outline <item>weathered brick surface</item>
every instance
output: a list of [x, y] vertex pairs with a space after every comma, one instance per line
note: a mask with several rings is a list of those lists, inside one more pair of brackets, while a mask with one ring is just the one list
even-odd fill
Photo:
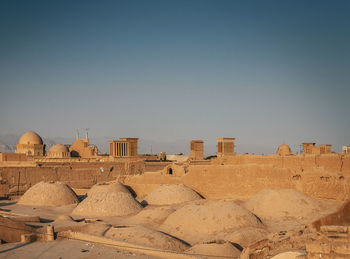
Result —
[[316, 253], [321, 254], [319, 253], [325, 254], [329, 254], [331, 251], [331, 245], [326, 243], [315, 243], [317, 242], [313, 243], [306, 244], [306, 251], [309, 253]]
[[329, 225], [325, 225], [327, 226], [321, 226], [320, 228], [321, 232], [334, 232], [343, 233], [347, 233], [349, 228], [348, 226]]
[[[31, 186], [41, 181], [60, 181], [68, 184], [73, 188], [90, 188], [95, 184], [101, 182], [114, 180], [123, 175], [133, 175], [141, 173], [144, 171], [144, 163], [134, 162], [118, 162], [116, 163], [73, 163], [55, 164], [45, 163], [41, 166], [33, 167], [0, 167], [0, 197], [10, 195], [10, 190], [23, 192], [27, 190]], [[99, 169], [102, 167], [104, 168], [103, 172]], [[109, 171], [113, 166], [113, 171]]]
[[332, 245], [332, 249], [334, 252], [339, 254], [348, 255], [350, 259], [350, 243], [344, 243], [346, 242], [339, 244], [334, 244]]
[[331, 242], [326, 243], [322, 242], [315, 242], [307, 244], [306, 245], [306, 249], [308, 257], [307, 256], [308, 259], [319, 258], [350, 258], [350, 243], [346, 241], [344, 242], [339, 241], [335, 242], [329, 241]]

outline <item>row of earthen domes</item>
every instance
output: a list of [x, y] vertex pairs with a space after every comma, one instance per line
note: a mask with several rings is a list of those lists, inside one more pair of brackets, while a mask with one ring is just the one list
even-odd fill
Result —
[[[30, 145], [37, 144], [43, 144], [43, 140], [42, 139], [36, 132], [32, 131], [29, 131], [25, 133], [20, 137], [18, 144], [27, 144], [25, 145], [32, 144]], [[69, 152], [69, 150], [67, 146], [60, 144], [56, 144], [49, 149], [49, 152], [53, 152], [57, 153], [62, 152]]]

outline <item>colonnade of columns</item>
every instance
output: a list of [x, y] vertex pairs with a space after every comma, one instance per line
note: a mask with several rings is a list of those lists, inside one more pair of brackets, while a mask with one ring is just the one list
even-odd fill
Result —
[[111, 155], [119, 157], [122, 157], [129, 156], [129, 143], [127, 142], [110, 142], [110, 149]]

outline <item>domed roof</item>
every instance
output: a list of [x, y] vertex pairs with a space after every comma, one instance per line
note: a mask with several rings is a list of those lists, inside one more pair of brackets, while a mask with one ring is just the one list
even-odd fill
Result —
[[166, 233], [181, 239], [189, 243], [197, 243], [205, 237], [205, 239], [215, 240], [218, 233], [225, 235], [246, 227], [262, 227], [263, 225], [254, 214], [242, 207], [232, 201], [220, 201], [210, 200], [212, 201], [202, 202], [197, 201], [186, 205], [178, 209], [167, 217], [160, 227], [160, 230]]
[[276, 154], [282, 156], [287, 155], [291, 155], [292, 153], [291, 149], [290, 148], [287, 144], [283, 144], [279, 146], [277, 151]]
[[19, 140], [19, 144], [43, 144], [43, 140], [42, 139], [38, 134], [33, 131], [27, 131], [29, 132], [24, 133]]
[[164, 184], [166, 185], [161, 185], [155, 189], [149, 194], [146, 196], [145, 200], [147, 204], [158, 205], [167, 205], [181, 203], [195, 200], [202, 199], [201, 198], [196, 192], [182, 184], [176, 185], [177, 184], [173, 185]]
[[72, 204], [76, 204], [79, 202], [78, 198], [75, 193], [68, 185], [61, 182], [43, 182], [43, 181], [34, 185], [25, 192], [23, 196], [19, 199], [18, 204], [40, 206], [60, 206]]
[[267, 220], [274, 220], [279, 221], [289, 219], [287, 220], [292, 220], [297, 219], [301, 223], [306, 220], [310, 220], [312, 217], [316, 217], [321, 209], [324, 203], [316, 199], [309, 197], [304, 194], [297, 191], [293, 189], [280, 189], [276, 190], [268, 189], [264, 189], [259, 192], [252, 197], [243, 204], [244, 207], [259, 217], [262, 221]]
[[109, 216], [124, 216], [137, 213], [141, 211], [142, 207], [138, 201], [132, 197], [132, 195], [127, 193], [121, 192], [111, 192], [109, 193], [103, 192], [102, 192], [87, 196], [72, 212], [72, 214], [82, 216], [96, 217]]
[[126, 193], [131, 194], [131, 193], [124, 185], [117, 181], [111, 181], [113, 182], [108, 182], [101, 184], [96, 184], [87, 192], [87, 196], [89, 196], [93, 195], [97, 193], [111, 193], [122, 192]]
[[56, 153], [60, 153], [69, 152], [69, 150], [67, 146], [61, 144], [57, 144], [53, 146], [49, 149], [49, 152]]

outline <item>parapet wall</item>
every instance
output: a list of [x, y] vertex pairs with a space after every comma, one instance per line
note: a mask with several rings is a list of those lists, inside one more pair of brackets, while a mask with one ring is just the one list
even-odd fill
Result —
[[[195, 190], [206, 198], [223, 198], [246, 199], [264, 189], [283, 189], [288, 188], [295, 189], [312, 197], [339, 200], [345, 200], [350, 198], [350, 155], [338, 154], [329, 154], [325, 155], [301, 155], [281, 156], [271, 155], [267, 156], [253, 155], [238, 155], [225, 158], [213, 159], [210, 164], [202, 163], [178, 163], [172, 164], [168, 162], [146, 162], [142, 161], [132, 162], [123, 161], [117, 162], [44, 162], [27, 164], [23, 166], [12, 164], [8, 167], [0, 167], [0, 196], [15, 193], [21, 194], [32, 185], [40, 181], [62, 181], [75, 188], [89, 188], [96, 183], [111, 180], [118, 179], [133, 188], [139, 196], [144, 196], [161, 184], [171, 184], [182, 183]], [[99, 169], [104, 167], [104, 173]], [[173, 170], [163, 170], [169, 167]], [[113, 166], [112, 170], [108, 177], [108, 173]]]
[[178, 174], [174, 166], [175, 171], [172, 176], [163, 172], [155, 173], [148, 173], [136, 177], [131, 176], [125, 177], [125, 183], [135, 189], [136, 193], [141, 196], [145, 195], [161, 184], [167, 184], [182, 183], [195, 190], [206, 198], [218, 199], [223, 198], [245, 199], [250, 197], [264, 189], [295, 189], [311, 197], [318, 198], [340, 200], [346, 200], [350, 198], [350, 156], [333, 154], [329, 155], [322, 155], [270, 156], [240, 155], [234, 156], [227, 158], [213, 160], [211, 165], [192, 165], [186, 166], [185, 174]]
[[189, 185], [203, 195], [213, 198], [248, 198], [260, 191], [264, 189], [295, 189], [309, 196], [316, 198], [322, 198], [340, 200], [347, 200], [350, 196], [350, 186], [349, 177], [345, 177], [337, 173], [329, 172], [319, 168], [308, 169], [297, 173], [293, 170], [289, 168], [279, 168], [268, 165], [263, 165], [249, 164], [247, 165], [218, 165], [189, 167], [189, 173], [184, 176], [183, 180], [185, 184]]
[[327, 171], [336, 172], [341, 172], [350, 174], [350, 154], [333, 153], [335, 154], [324, 154], [320, 155], [314, 154], [291, 155], [287, 156], [269, 155], [239, 155], [224, 157], [222, 158], [212, 159], [212, 164], [239, 165], [245, 164], [270, 165], [280, 168], [289, 168], [297, 172], [313, 168], [322, 168]]
[[[0, 197], [22, 194], [31, 186], [41, 181], [58, 181], [65, 182], [73, 188], [90, 188], [95, 184], [101, 182], [114, 180], [126, 174], [141, 174], [144, 170], [144, 162], [131, 162], [103, 163], [95, 162], [93, 163], [45, 163], [35, 166], [21, 167], [23, 166], [0, 167]], [[103, 172], [99, 169], [103, 167]]]

